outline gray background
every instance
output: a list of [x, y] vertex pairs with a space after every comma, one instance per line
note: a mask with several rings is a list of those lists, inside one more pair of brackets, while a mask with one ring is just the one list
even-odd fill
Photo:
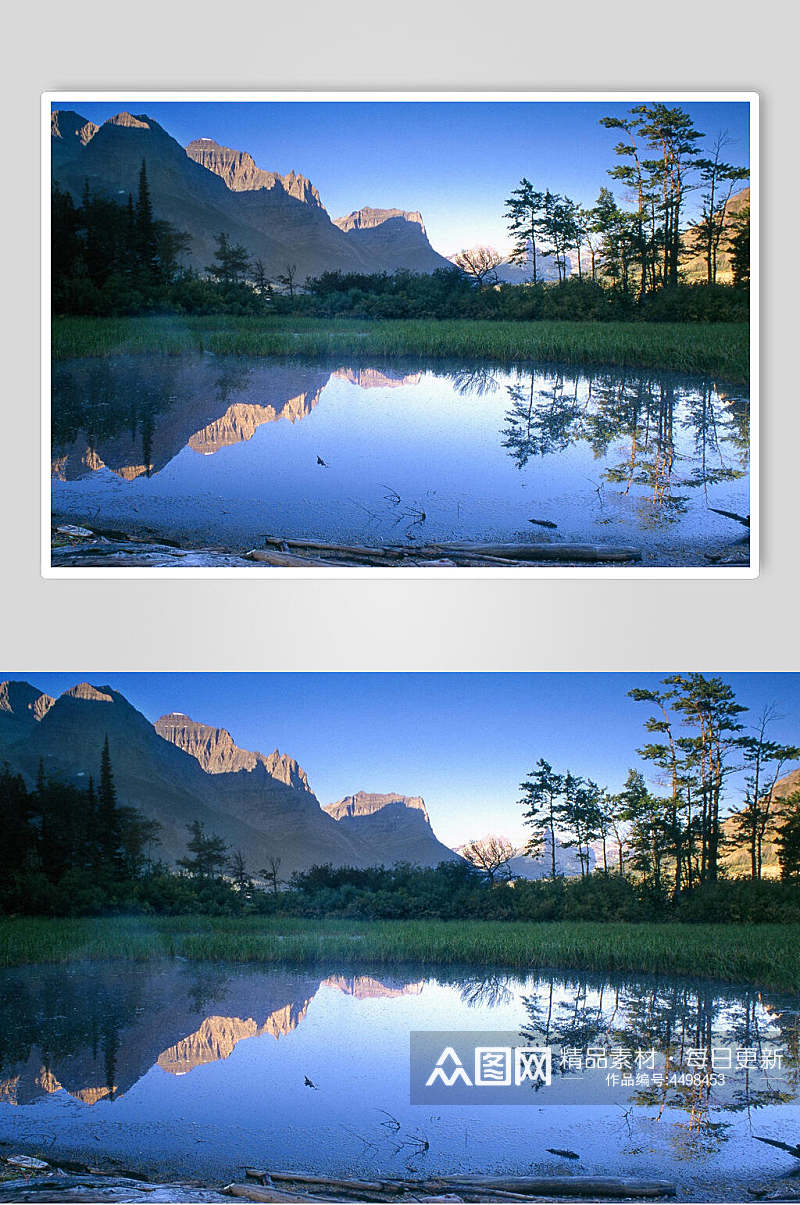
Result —
[[[777, 3], [620, 3], [496, 4], [407, 0], [400, 4], [258, 3], [84, 3], [27, 5], [5, 20], [7, 58], [3, 73], [3, 179], [2, 326], [4, 336], [0, 478], [3, 577], [0, 664], [14, 671], [357, 669], [541, 670], [800, 669], [795, 635], [798, 593], [797, 557], [800, 404], [794, 377], [798, 346], [796, 291], [798, 173], [796, 151], [797, 30], [789, 28], [791, 6]], [[41, 580], [39, 573], [39, 97], [42, 89], [219, 89], [416, 88], [443, 89], [755, 88], [761, 92], [762, 208], [761, 578], [750, 581], [367, 581]]]

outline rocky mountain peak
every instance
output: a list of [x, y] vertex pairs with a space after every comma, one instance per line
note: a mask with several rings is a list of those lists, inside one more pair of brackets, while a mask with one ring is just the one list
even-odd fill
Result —
[[395, 793], [379, 794], [360, 791], [333, 804], [328, 805], [323, 809], [336, 820], [344, 818], [370, 816], [392, 805], [398, 805], [411, 810], [421, 812], [425, 822], [430, 823], [423, 797], [409, 797]]
[[87, 682], [82, 682], [66, 690], [61, 697], [73, 698], [87, 701], [107, 703], [115, 702], [116, 693], [108, 686], [97, 687]]
[[75, 138], [83, 147], [89, 142], [99, 128], [95, 123], [88, 121], [75, 111], [69, 110], [54, 110], [51, 115], [51, 137], [64, 141]]
[[51, 696], [45, 694], [27, 682], [23, 681], [6, 680], [0, 683], [0, 713], [20, 719], [32, 719], [37, 722], [41, 720], [55, 701]]
[[224, 146], [209, 138], [199, 138], [189, 143], [185, 149], [188, 156], [193, 160], [220, 177], [231, 191], [242, 192], [280, 189], [293, 198], [316, 208], [323, 208], [318, 192], [307, 178], [293, 171], [285, 175], [260, 169], [249, 153]]
[[420, 211], [404, 211], [397, 209], [382, 209], [366, 206], [334, 220], [334, 224], [338, 226], [342, 231], [373, 229], [392, 219], [400, 219], [405, 222], [418, 225], [422, 233], [426, 233], [422, 217]]
[[151, 120], [144, 114], [134, 116], [125, 110], [105, 120], [107, 121], [102, 124], [107, 125], [112, 125], [130, 128], [136, 128], [147, 129], [151, 128]]
[[196, 759], [207, 774], [223, 774], [252, 771], [259, 765], [272, 777], [288, 786], [310, 793], [307, 775], [294, 759], [275, 750], [268, 756], [239, 747], [228, 730], [197, 722], [182, 713], [173, 712], [158, 719], [153, 726], [159, 735]]

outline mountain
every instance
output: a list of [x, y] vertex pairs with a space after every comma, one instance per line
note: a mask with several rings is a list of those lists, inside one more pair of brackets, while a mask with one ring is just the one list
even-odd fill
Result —
[[139, 174], [144, 159], [155, 216], [192, 236], [186, 263], [202, 273], [213, 260], [217, 234], [224, 232], [263, 264], [266, 275], [275, 277], [294, 264], [298, 281], [328, 271], [371, 273], [405, 268], [429, 272], [448, 263], [431, 249], [419, 215], [404, 215], [399, 211], [368, 211], [389, 215], [375, 227], [344, 229], [330, 219], [314, 186], [307, 178], [293, 171], [285, 175], [261, 169], [247, 152], [224, 147], [210, 139], [195, 139], [185, 149], [148, 115], [121, 112], [98, 127], [72, 110], [56, 110], [51, 117], [52, 179], [79, 201], [87, 181], [91, 191], [119, 200], [137, 195]]
[[297, 790], [312, 794], [306, 773], [293, 758], [281, 754], [277, 749], [266, 758], [262, 753], [247, 751], [237, 746], [227, 730], [195, 722], [183, 713], [169, 713], [155, 722], [154, 727], [158, 734], [195, 758], [207, 774], [237, 773], [241, 771], [252, 771], [261, 765], [270, 776]]
[[239, 191], [282, 188], [287, 194], [312, 207], [323, 208], [318, 191], [307, 178], [292, 172], [286, 175], [265, 171], [257, 166], [249, 153], [225, 147], [208, 138], [202, 138], [193, 141], [187, 145], [186, 152], [189, 157], [222, 178], [229, 189]]
[[403, 211], [395, 209], [376, 209], [365, 207], [340, 218], [334, 219], [334, 224], [347, 234], [363, 254], [382, 265], [381, 270], [390, 272], [400, 269], [424, 273], [428, 273], [441, 269], [452, 269], [452, 263], [434, 251], [429, 242], [421, 214], [416, 211]]
[[245, 856], [248, 867], [254, 875], [274, 857], [281, 857], [281, 876], [319, 864], [366, 866], [408, 861], [430, 866], [455, 855], [436, 839], [421, 800], [406, 801], [402, 796], [364, 796], [394, 805], [373, 822], [362, 817], [338, 819], [320, 806], [304, 771], [293, 758], [276, 750], [267, 754], [240, 748], [226, 729], [200, 723], [177, 711], [161, 717], [154, 726], [119, 693], [107, 686], [79, 683], [54, 700], [26, 682], [0, 682], [0, 760], [33, 784], [42, 765], [47, 775], [85, 786], [90, 776], [97, 777], [101, 750], [107, 736], [119, 803], [135, 807], [162, 826], [156, 855], [169, 863], [186, 854], [187, 826], [197, 819]]
[[394, 794], [373, 794], [360, 791], [326, 807], [324, 811], [329, 815], [351, 836], [366, 849], [373, 865], [406, 862], [424, 866], [435, 866], [444, 861], [459, 861], [459, 856], [437, 839], [432, 829], [423, 798]]
[[[82, 683], [61, 695], [38, 722], [19, 733], [0, 728], [0, 758], [33, 783], [41, 761], [47, 775], [85, 784], [91, 774], [97, 776], [100, 751], [107, 734], [120, 803], [136, 807], [162, 825], [158, 856], [171, 863], [185, 853], [188, 824], [200, 820], [209, 832], [220, 834], [232, 848], [244, 850], [250, 870], [255, 872], [273, 856], [281, 856], [284, 875], [320, 862], [364, 865], [362, 853], [323, 811], [307, 786], [293, 787], [269, 772], [270, 759], [257, 760], [251, 768], [208, 774], [196, 758], [159, 734], [147, 719], [111, 688]], [[302, 776], [277, 764], [277, 759], [270, 763], [277, 772], [302, 781]]]
[[[509, 862], [509, 868], [513, 877], [534, 880], [550, 877], [552, 870], [551, 845], [549, 834], [545, 833], [540, 854], [535, 856], [530, 855], [521, 850], [516, 852]], [[581, 866], [575, 848], [565, 846], [556, 836], [556, 874], [566, 877], [578, 877], [581, 873]], [[589, 871], [595, 868], [596, 859], [594, 851], [589, 848]]]
[[[773, 801], [771, 811], [775, 822], [763, 843], [762, 852], [762, 873], [764, 878], [775, 879], [780, 876], [780, 868], [778, 860], [778, 849], [775, 839], [775, 823], [779, 824], [786, 810], [785, 803], [787, 798], [800, 790], [800, 767], [780, 778], [775, 784], [772, 797]], [[723, 863], [728, 873], [735, 876], [750, 877], [751, 865], [749, 849], [743, 845], [723, 850]], [[734, 820], [729, 817], [722, 822], [723, 836], [731, 839], [735, 837], [737, 830]]]
[[17, 729], [30, 727], [41, 720], [55, 701], [52, 697], [41, 692], [26, 682], [9, 680], [0, 683], [0, 723], [12, 724]]
[[[732, 277], [729, 251], [727, 246], [728, 240], [734, 229], [734, 223], [750, 205], [750, 188], [748, 187], [730, 197], [726, 210], [726, 215], [717, 255], [717, 283], [731, 283]], [[707, 269], [704, 252], [698, 245], [699, 240], [690, 228], [683, 236], [684, 255], [681, 266], [682, 276], [689, 281], [707, 281]]]

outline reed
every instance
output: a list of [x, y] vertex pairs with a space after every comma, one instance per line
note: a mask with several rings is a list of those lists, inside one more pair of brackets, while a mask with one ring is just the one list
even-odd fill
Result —
[[52, 344], [54, 358], [143, 354], [182, 355], [194, 352], [258, 356], [295, 356], [345, 359], [353, 364], [376, 359], [412, 356], [430, 362], [444, 359], [501, 363], [547, 362], [573, 366], [656, 369], [717, 376], [731, 384], [749, 380], [749, 329], [746, 323], [685, 323], [440, 320], [385, 320], [369, 321], [290, 317], [202, 317], [156, 316], [121, 318], [66, 317], [53, 319]]
[[472, 965], [528, 971], [546, 967], [593, 971], [633, 972], [700, 977], [787, 991], [800, 990], [800, 925], [707, 925], [558, 922], [355, 921], [273, 917], [217, 918], [186, 915], [182, 917], [124, 917], [89, 919], [0, 919], [0, 965], [59, 962], [77, 959], [144, 959], [176, 956], [192, 960], [289, 964], [354, 964], [379, 967], [407, 964], [438, 966]]

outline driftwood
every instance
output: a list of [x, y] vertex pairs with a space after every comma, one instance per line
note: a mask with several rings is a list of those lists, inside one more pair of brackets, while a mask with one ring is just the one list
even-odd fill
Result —
[[707, 508], [720, 516], [726, 517], [743, 525], [749, 528], [750, 526], [750, 516], [742, 516], [737, 513], [722, 509], [711, 507]]
[[782, 1141], [754, 1135], [753, 1137], [758, 1141], [776, 1148], [787, 1152], [796, 1158], [800, 1158], [800, 1144], [793, 1146]]
[[665, 1180], [641, 1181], [610, 1177], [572, 1176], [544, 1177], [513, 1176], [505, 1177], [460, 1176], [439, 1177], [438, 1182], [454, 1188], [459, 1184], [477, 1190], [493, 1188], [533, 1196], [622, 1198], [626, 1197], [651, 1198], [676, 1195], [675, 1185]]
[[[197, 1202], [221, 1202], [225, 1199], [218, 1190], [198, 1188], [189, 1184], [152, 1184], [119, 1176], [100, 1174], [63, 1175], [56, 1171], [52, 1174], [0, 1182], [0, 1202], [57, 1202], [61, 1205], [80, 1202], [112, 1202], [124, 1205], [139, 1202], [149, 1205], [154, 1202], [184, 1202], [188, 1205]], [[297, 1196], [286, 1199], [297, 1200]]]
[[277, 1172], [248, 1168], [245, 1173], [252, 1179], [262, 1180], [262, 1185], [232, 1184], [225, 1189], [230, 1195], [261, 1202], [302, 1201], [365, 1201], [401, 1203], [415, 1201], [491, 1202], [515, 1201], [530, 1202], [532, 1198], [656, 1199], [675, 1195], [675, 1185], [664, 1180], [644, 1181], [592, 1176], [561, 1176], [549, 1177], [515, 1176], [500, 1177], [471, 1175], [431, 1176], [421, 1179], [348, 1180], [288, 1172]]
[[419, 566], [491, 567], [496, 566], [519, 567], [520, 563], [564, 562], [593, 563], [627, 563], [641, 561], [641, 551], [631, 547], [619, 547], [593, 544], [510, 542], [494, 543], [462, 542], [443, 542], [420, 545], [351, 546], [304, 539], [290, 539], [269, 535], [264, 537], [267, 548], [251, 550], [247, 555], [249, 559], [277, 566], [315, 567], [336, 564], [355, 566]]

